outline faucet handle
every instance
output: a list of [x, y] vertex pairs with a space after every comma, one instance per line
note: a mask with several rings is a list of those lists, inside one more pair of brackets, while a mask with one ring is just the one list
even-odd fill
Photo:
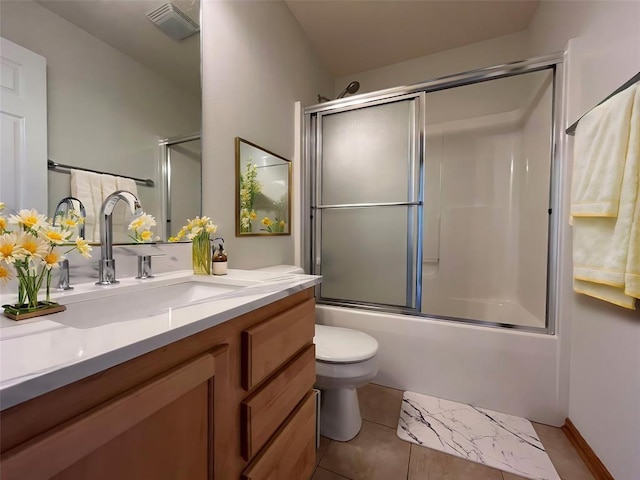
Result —
[[69, 290], [73, 289], [69, 282], [70, 282], [69, 261], [65, 258], [58, 263], [60, 267], [59, 273], [59, 277], [57, 289], [60, 290]]
[[134, 278], [139, 279], [144, 279], [153, 278], [152, 271], [151, 263], [152, 255], [137, 255], [138, 263], [138, 275]]

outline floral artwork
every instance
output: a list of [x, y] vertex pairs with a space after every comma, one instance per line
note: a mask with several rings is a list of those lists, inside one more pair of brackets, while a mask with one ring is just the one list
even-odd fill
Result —
[[50, 303], [50, 293], [51, 271], [57, 268], [64, 256], [74, 250], [78, 250], [80, 254], [87, 258], [91, 256], [91, 248], [83, 238], [77, 235], [77, 229], [84, 219], [76, 210], [70, 210], [64, 215], [56, 216], [57, 222], [55, 226], [52, 220], [32, 209], [22, 209], [16, 215], [2, 216], [5, 204], [0, 201], [0, 280], [5, 282], [12, 278], [12, 270], [18, 280], [18, 305], [4, 307], [11, 310], [38, 309], [38, 293], [42, 287], [46, 287], [46, 302]]
[[281, 233], [285, 231], [286, 221], [276, 218], [272, 221], [269, 217], [265, 217], [260, 221], [266, 228], [260, 230], [266, 231], [270, 233]]
[[236, 136], [236, 177], [237, 181], [236, 190], [236, 236], [242, 236], [291, 235], [291, 175], [292, 165], [290, 161], [249, 141]]
[[244, 173], [240, 173], [240, 223], [241, 233], [248, 233], [252, 232], [252, 221], [256, 219], [257, 215], [254, 207], [254, 203], [257, 196], [262, 190], [262, 186], [261, 182], [257, 180], [257, 166], [253, 163], [252, 159], [249, 159]]

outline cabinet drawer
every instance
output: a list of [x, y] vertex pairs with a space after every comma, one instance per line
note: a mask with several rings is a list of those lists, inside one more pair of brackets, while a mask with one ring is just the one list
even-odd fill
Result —
[[299, 403], [315, 382], [315, 349], [312, 344], [296, 357], [273, 379], [249, 398], [242, 402], [241, 412], [242, 424], [242, 455], [245, 460], [250, 460], [264, 445]]
[[254, 461], [243, 471], [242, 480], [284, 479], [301, 480], [310, 478], [315, 466], [315, 397], [312, 391], [307, 394], [302, 402], [296, 409], [284, 426], [280, 429], [274, 438]]
[[314, 299], [310, 299], [298, 305], [242, 332], [242, 385], [245, 390], [249, 390], [258, 384], [287, 361], [306, 345], [311, 344], [314, 336], [315, 314], [315, 304]]

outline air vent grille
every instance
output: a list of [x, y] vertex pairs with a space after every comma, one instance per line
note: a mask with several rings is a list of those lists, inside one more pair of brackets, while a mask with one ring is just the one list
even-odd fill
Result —
[[177, 7], [171, 3], [166, 3], [146, 14], [147, 16], [160, 30], [175, 40], [182, 40], [200, 31], [199, 25], [195, 22]]

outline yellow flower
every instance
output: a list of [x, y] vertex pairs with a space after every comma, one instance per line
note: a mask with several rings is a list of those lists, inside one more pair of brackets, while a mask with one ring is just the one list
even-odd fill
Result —
[[272, 221], [267, 217], [264, 217], [261, 222], [261, 223], [267, 227], [271, 226], [272, 225]]
[[7, 281], [11, 278], [10, 274], [10, 271], [6, 268], [4, 266], [0, 265], [0, 281], [2, 281], [4, 283], [9, 282]]
[[42, 237], [48, 242], [53, 245], [58, 245], [63, 243], [68, 240], [72, 233], [73, 232], [63, 231], [54, 227], [50, 227], [41, 232]]
[[69, 217], [67, 217], [63, 219], [60, 223], [62, 226], [71, 229], [71, 228], [75, 228], [78, 226], [79, 222]]
[[212, 234], [212, 233], [216, 233], [217, 229], [217, 225], [214, 224], [210, 222], [205, 227], [207, 233]]
[[7, 234], [0, 235], [0, 260], [4, 260], [5, 262], [10, 264], [17, 260], [21, 260], [25, 257], [25, 253], [22, 249], [17, 243], [17, 238], [15, 234], [11, 234], [7, 233]]
[[26, 228], [31, 229], [37, 230], [41, 227], [46, 223], [46, 218], [44, 215], [40, 214], [34, 209], [29, 210], [23, 209], [18, 212], [18, 215], [11, 215], [9, 218], [10, 223], [21, 225]]
[[142, 241], [147, 242], [147, 241], [151, 241], [153, 237], [153, 235], [152, 231], [148, 230], [144, 230], [144, 231], [140, 233], [140, 237]]
[[4, 232], [7, 228], [7, 222], [6, 218], [2, 217], [0, 217], [0, 233]]
[[130, 224], [128, 228], [130, 230], [149, 230], [153, 226], [157, 225], [155, 218], [151, 215], [145, 213], [134, 219]]
[[26, 255], [32, 258], [44, 258], [47, 254], [49, 250], [49, 245], [45, 242], [32, 234], [27, 232], [23, 232], [17, 237], [16, 242], [19, 247], [23, 249]]
[[4, 202], [0, 202], [0, 211], [3, 211], [5, 208], [5, 204]]
[[81, 255], [86, 258], [90, 258], [91, 256], [92, 247], [88, 245], [88, 242], [84, 239], [81, 237], [77, 237], [75, 243], [76, 243], [76, 247]]
[[257, 217], [257, 212], [256, 214], [255, 210], [252, 210], [249, 215], [249, 217], [251, 220], [255, 220]]
[[45, 268], [49, 270], [53, 268], [58, 268], [59, 256], [56, 251], [50, 251], [43, 259], [45, 264]]

